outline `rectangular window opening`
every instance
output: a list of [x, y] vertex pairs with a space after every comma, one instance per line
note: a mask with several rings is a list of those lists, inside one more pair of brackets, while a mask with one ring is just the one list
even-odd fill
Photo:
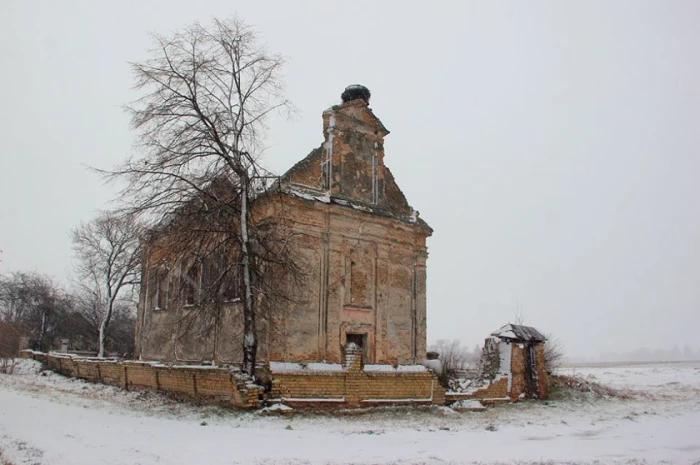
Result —
[[223, 277], [222, 289], [223, 299], [224, 302], [231, 302], [240, 301], [243, 293], [242, 291], [243, 287], [242, 270], [240, 265], [232, 265]]
[[193, 306], [198, 304], [199, 291], [201, 283], [200, 280], [200, 264], [195, 262], [188, 270], [184, 277], [184, 284], [183, 282], [185, 301], [185, 306]]
[[153, 306], [154, 310], [163, 310], [167, 309], [169, 293], [169, 281], [168, 270], [162, 267], [155, 268], [157, 269], [152, 270], [154, 299], [153, 301], [155, 305]]

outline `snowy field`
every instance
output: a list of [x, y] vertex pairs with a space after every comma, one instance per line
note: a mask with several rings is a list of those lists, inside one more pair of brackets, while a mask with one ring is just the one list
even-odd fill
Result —
[[700, 464], [700, 363], [688, 363], [568, 368], [564, 371], [618, 389], [622, 396], [605, 398], [583, 393], [559, 392], [548, 402], [527, 402], [475, 412], [457, 412], [443, 406], [422, 409], [388, 408], [370, 412], [346, 412], [342, 415], [299, 413], [276, 414], [232, 411], [213, 407], [197, 407], [173, 401], [153, 393], [136, 393], [65, 378], [50, 372], [40, 372], [37, 362], [23, 359], [14, 375], [0, 375], [0, 464], [84, 465], [111, 464], [228, 464], [245, 463], [320, 464], [351, 463], [374, 464], [465, 463], [492, 464]]

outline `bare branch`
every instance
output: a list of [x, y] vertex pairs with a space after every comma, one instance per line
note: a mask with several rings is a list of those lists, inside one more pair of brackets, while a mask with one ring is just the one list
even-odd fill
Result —
[[[261, 193], [255, 176], [268, 172], [256, 162], [269, 117], [274, 112], [288, 113], [294, 109], [284, 95], [280, 72], [286, 61], [280, 56], [269, 53], [259, 42], [255, 31], [237, 17], [215, 21], [209, 28], [195, 23], [168, 37], [155, 36], [149, 60], [132, 64], [136, 87], [143, 95], [128, 107], [132, 125], [138, 135], [139, 155], [107, 174], [108, 178], [126, 180], [121, 196], [125, 211], [139, 215], [152, 232], [145, 257], [158, 256], [154, 268], [169, 263], [183, 269], [176, 286], [156, 290], [158, 298], [180, 299], [181, 308], [191, 303], [193, 285], [187, 283], [194, 274], [186, 270], [200, 267], [198, 311], [183, 310], [178, 324], [192, 328], [195, 321], [208, 320], [204, 327], [214, 330], [221, 319], [221, 310], [233, 287], [238, 287], [243, 308], [243, 358], [245, 369], [252, 374], [256, 356], [256, 295], [271, 295], [277, 292], [266, 277], [274, 270], [294, 268], [285, 240], [272, 233], [261, 231], [250, 217], [250, 202]], [[158, 272], [154, 270], [154, 286], [165, 286]]]

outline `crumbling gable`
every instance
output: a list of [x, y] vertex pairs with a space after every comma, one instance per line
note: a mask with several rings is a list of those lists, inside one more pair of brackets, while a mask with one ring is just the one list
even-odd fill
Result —
[[329, 192], [331, 196], [359, 203], [377, 210], [386, 212], [399, 217], [411, 217], [412, 210], [389, 169], [384, 163], [384, 137], [390, 133], [369, 107], [369, 97], [362, 94], [363, 86], [356, 86], [357, 93], [348, 93], [349, 87], [343, 95], [348, 100], [323, 112], [323, 127], [324, 141], [322, 145], [293, 167], [283, 177], [283, 182], [305, 189], [312, 189], [321, 192]]

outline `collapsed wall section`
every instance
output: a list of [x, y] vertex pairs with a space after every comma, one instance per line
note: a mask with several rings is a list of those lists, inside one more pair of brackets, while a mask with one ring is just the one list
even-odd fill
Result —
[[529, 341], [525, 342], [501, 337], [492, 336], [486, 339], [482, 353], [477, 378], [467, 380], [456, 380], [458, 389], [447, 391], [446, 396], [448, 402], [470, 399], [477, 399], [485, 404], [492, 403], [513, 402], [523, 399], [531, 398], [546, 399], [548, 394], [549, 375], [546, 371], [544, 341]]

